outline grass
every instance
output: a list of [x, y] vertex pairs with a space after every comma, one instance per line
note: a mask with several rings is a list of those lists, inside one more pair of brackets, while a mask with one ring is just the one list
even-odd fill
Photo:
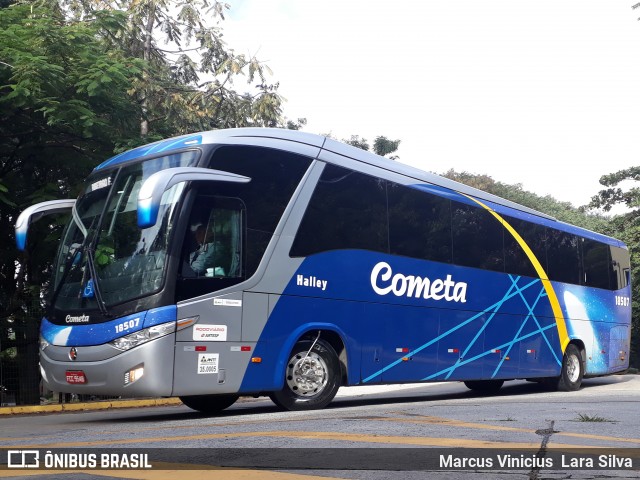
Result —
[[581, 414], [583, 413], [579, 414], [576, 420], [576, 421], [581, 422], [594, 422], [598, 423], [607, 422], [614, 422], [611, 420], [597, 415]]

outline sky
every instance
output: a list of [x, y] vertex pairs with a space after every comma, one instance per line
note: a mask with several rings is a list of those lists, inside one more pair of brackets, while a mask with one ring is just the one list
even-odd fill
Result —
[[640, 164], [640, 11], [631, 0], [392, 0], [226, 0], [232, 6], [222, 26], [227, 44], [238, 53], [257, 56], [273, 70], [271, 81], [280, 83], [279, 93], [286, 98], [283, 114], [290, 119], [305, 117], [308, 122], [304, 131], [345, 139], [357, 134], [372, 143], [377, 135], [400, 140], [399, 161], [438, 174], [451, 169], [489, 175], [497, 181], [522, 185], [526, 190], [583, 206], [601, 189], [600, 176]]

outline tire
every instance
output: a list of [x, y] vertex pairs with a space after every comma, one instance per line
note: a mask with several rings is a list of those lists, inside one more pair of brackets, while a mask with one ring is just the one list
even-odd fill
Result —
[[220, 395], [205, 395], [183, 396], [179, 397], [182, 402], [188, 407], [201, 413], [212, 414], [218, 413], [232, 405], [239, 397], [238, 395], [226, 394]]
[[287, 410], [310, 410], [323, 408], [333, 400], [341, 384], [341, 371], [339, 359], [333, 347], [328, 343], [320, 339], [315, 344], [309, 352], [314, 341], [308, 340], [299, 341], [294, 347], [286, 366], [284, 386], [280, 391], [272, 392], [269, 397], [278, 406]]
[[580, 351], [575, 344], [569, 344], [566, 349], [563, 357], [561, 373], [560, 377], [557, 380], [557, 389], [561, 391], [575, 391], [579, 390], [581, 385], [584, 374], [584, 365]]
[[473, 381], [464, 381], [465, 386], [471, 390], [481, 393], [488, 394], [492, 394], [497, 392], [502, 386], [505, 380], [477, 380]]

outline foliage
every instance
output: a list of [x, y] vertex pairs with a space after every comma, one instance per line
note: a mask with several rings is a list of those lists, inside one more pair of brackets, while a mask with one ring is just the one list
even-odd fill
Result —
[[[400, 140], [390, 140], [383, 136], [378, 136], [374, 141], [373, 149], [375, 153], [381, 156], [386, 156], [396, 152], [400, 144]], [[392, 156], [388, 158], [395, 159], [400, 158], [397, 156]]]
[[3, 234], [0, 240], [0, 287], [3, 292], [15, 292], [19, 295], [26, 294], [28, 285], [39, 287], [45, 284], [55, 244], [44, 241], [51, 236], [55, 237], [60, 231], [59, 225], [51, 222], [43, 227], [40, 235], [33, 235], [22, 268], [17, 268], [12, 226], [20, 210], [35, 202], [76, 196], [78, 185], [96, 163], [113, 154], [115, 143], [131, 141], [141, 110], [126, 92], [131, 84], [142, 77], [142, 62], [106, 45], [102, 38], [126, 29], [126, 16], [120, 12], [103, 12], [90, 22], [68, 21], [55, 3], [30, 4], [19, 4], [0, 10], [0, 114], [0, 230]]
[[[373, 146], [373, 152], [378, 155], [383, 156], [387, 156], [397, 151], [401, 140], [390, 140], [383, 136], [379, 136], [375, 138]], [[342, 139], [343, 142], [366, 151], [370, 151], [371, 148], [368, 140], [357, 135], [353, 135], [348, 139]], [[399, 158], [398, 156], [389, 156], [388, 158], [395, 160]], [[332, 138], [331, 135], [324, 135], [330, 138]]]
[[[236, 53], [223, 42], [220, 24], [229, 5], [216, 0], [127, 0], [121, 1], [99, 0], [62, 0], [76, 19], [92, 19], [106, 11], [121, 10], [126, 19], [126, 28], [105, 36], [104, 41], [113, 48], [144, 61], [142, 76], [131, 82], [128, 94], [134, 97], [141, 107], [140, 137], [165, 138], [172, 135], [212, 129], [248, 126], [277, 126], [282, 124], [281, 113], [282, 98], [278, 94], [278, 83], [268, 83], [269, 68], [256, 58]], [[252, 87], [250, 93], [240, 93], [232, 88], [236, 79], [242, 79]]]
[[301, 130], [307, 123], [307, 119], [305, 118], [298, 118], [297, 120], [285, 119], [285, 123], [284, 126], [286, 129], [293, 130]]
[[633, 213], [630, 218], [636, 218], [640, 213], [640, 188], [636, 187], [625, 191], [617, 185], [626, 181], [640, 181], [640, 167], [632, 167], [611, 174], [605, 175], [600, 178], [600, 183], [607, 188], [601, 191], [593, 197], [589, 206], [590, 208], [601, 209], [605, 211], [610, 211], [613, 206], [618, 204], [622, 204], [629, 208], [639, 208]]

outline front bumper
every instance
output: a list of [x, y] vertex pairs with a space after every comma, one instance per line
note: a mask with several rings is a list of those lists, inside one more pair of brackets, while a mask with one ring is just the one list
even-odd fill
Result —
[[[93, 395], [124, 396], [171, 396], [173, 388], [173, 377], [175, 334], [170, 334], [123, 352], [107, 345], [76, 347], [77, 361], [72, 361], [69, 357], [70, 347], [50, 345], [40, 352], [40, 365], [42, 377], [47, 387], [52, 391]], [[83, 384], [69, 384], [66, 379], [66, 371], [84, 371], [87, 381]], [[144, 375], [134, 382], [125, 386], [125, 374], [131, 370], [140, 366], [144, 367]]]

